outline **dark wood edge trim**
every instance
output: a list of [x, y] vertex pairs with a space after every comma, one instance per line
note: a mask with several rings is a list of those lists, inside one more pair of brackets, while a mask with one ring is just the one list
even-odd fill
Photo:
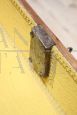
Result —
[[20, 2], [28, 12], [37, 24], [38, 24], [42, 25], [49, 35], [52, 36], [53, 41], [55, 42], [56, 46], [61, 53], [70, 64], [77, 72], [77, 60], [73, 57], [71, 53], [68, 52], [68, 51], [60, 41], [52, 31], [52, 30], [49, 29], [49, 28], [42, 20], [32, 8], [26, 0], [19, 0]]

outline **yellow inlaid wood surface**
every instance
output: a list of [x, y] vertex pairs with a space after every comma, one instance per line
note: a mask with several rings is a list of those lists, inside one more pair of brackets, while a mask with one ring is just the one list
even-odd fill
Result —
[[[62, 115], [63, 113], [58, 106], [52, 97], [50, 97], [48, 93], [45, 89], [42, 83], [37, 75], [32, 68], [30, 64], [28, 59], [29, 57], [30, 36], [31, 26], [29, 26], [27, 22], [23, 18], [17, 10], [9, 0], [0, 0], [0, 115], [60, 115], [60, 114]], [[29, 16], [26, 12], [25, 10], [25, 13]]]

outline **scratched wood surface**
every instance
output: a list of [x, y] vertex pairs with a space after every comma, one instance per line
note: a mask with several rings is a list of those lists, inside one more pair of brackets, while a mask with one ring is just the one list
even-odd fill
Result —
[[77, 59], [77, 31], [76, 33], [77, 25], [77, 0], [40, 0], [42, 1], [38, 0], [28, 0], [28, 2], [33, 8], [37, 13], [49, 27], [61, 41], [65, 46], [66, 48], [69, 47], [73, 47], [73, 53], [72, 51], [73, 56]]

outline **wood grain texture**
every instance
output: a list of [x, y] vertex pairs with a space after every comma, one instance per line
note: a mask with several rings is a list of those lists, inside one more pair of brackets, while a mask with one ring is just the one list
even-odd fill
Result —
[[[29, 47], [30, 39], [29, 34], [30, 30], [29, 26], [23, 18], [10, 1], [10, 0], [4, 0], [0, 1], [0, 41], [0, 115], [52, 115], [63, 115], [58, 112], [58, 114], [54, 104], [56, 102], [54, 101], [53, 100], [54, 99], [50, 97], [40, 79], [30, 65], [29, 60]], [[25, 50], [25, 52], [17, 51], [19, 50]], [[25, 39], [25, 43], [24, 45], [24, 41]]]

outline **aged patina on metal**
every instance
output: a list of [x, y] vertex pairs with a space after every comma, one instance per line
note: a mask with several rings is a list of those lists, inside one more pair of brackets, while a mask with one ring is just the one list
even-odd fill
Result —
[[41, 76], [48, 76], [50, 68], [50, 64], [51, 50], [52, 46], [56, 44], [54, 42], [50, 37], [45, 31], [41, 25], [36, 25], [38, 26], [33, 27], [31, 32], [31, 36], [30, 51], [30, 60], [31, 60], [35, 71]]

